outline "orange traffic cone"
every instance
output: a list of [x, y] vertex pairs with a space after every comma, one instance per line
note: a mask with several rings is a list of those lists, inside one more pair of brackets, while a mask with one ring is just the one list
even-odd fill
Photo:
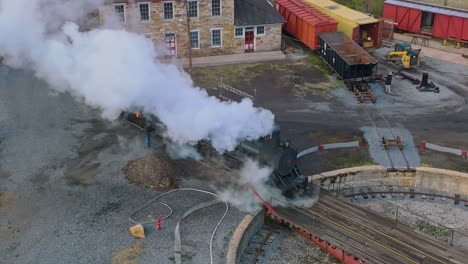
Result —
[[157, 229], [160, 230], [161, 228], [161, 218], [159, 215], [157, 223]]

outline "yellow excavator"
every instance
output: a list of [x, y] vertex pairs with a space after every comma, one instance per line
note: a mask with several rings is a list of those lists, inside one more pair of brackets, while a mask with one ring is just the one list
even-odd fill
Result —
[[403, 67], [404, 68], [410, 68], [419, 66], [420, 60], [419, 56], [421, 51], [421, 49], [413, 50], [410, 44], [407, 43], [403, 41], [395, 41], [395, 47], [394, 51], [389, 52], [387, 55], [386, 59], [389, 60], [399, 62]]

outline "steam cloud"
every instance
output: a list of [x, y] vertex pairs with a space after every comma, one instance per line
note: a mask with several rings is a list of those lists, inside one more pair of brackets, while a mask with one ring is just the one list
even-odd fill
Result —
[[142, 36], [122, 30], [98, 29], [87, 32], [79, 32], [77, 24], [88, 12], [97, 8], [104, 1], [92, 0], [0, 0], [0, 56], [4, 56], [6, 65], [16, 68], [30, 68], [35, 72], [36, 76], [47, 81], [55, 90], [62, 92], [68, 91], [88, 104], [102, 109], [103, 118], [114, 119], [122, 109], [137, 107], [154, 114], [168, 127], [168, 134], [171, 139], [179, 144], [197, 141], [204, 138], [210, 139], [214, 147], [219, 151], [232, 150], [242, 139], [256, 139], [271, 132], [274, 125], [274, 116], [270, 111], [253, 107], [253, 102], [247, 99], [239, 103], [222, 102], [213, 97], [209, 97], [205, 90], [195, 87], [190, 77], [174, 65], [167, 65], [155, 62], [156, 52], [153, 43]]
[[246, 188], [245, 184], [250, 184], [257, 191], [260, 196], [268, 202], [271, 203], [273, 198], [278, 199], [283, 199], [280, 190], [266, 184], [272, 172], [272, 169], [268, 167], [260, 167], [257, 162], [249, 159], [245, 161], [245, 162], [239, 172], [239, 186], [232, 186], [220, 192], [220, 196], [226, 201], [228, 201], [237, 208], [242, 211], [251, 213], [261, 209], [262, 205], [261, 201], [256, 197], [250, 189]]
[[248, 188], [246, 188], [246, 184], [251, 185], [263, 199], [273, 206], [285, 206], [292, 205], [306, 207], [310, 207], [317, 201], [320, 191], [318, 186], [310, 186], [313, 190], [310, 195], [300, 198], [298, 197], [293, 200], [286, 200], [279, 189], [268, 184], [267, 182], [273, 170], [268, 167], [260, 167], [258, 163], [252, 160], [248, 159], [243, 165], [239, 172], [239, 185], [226, 188], [219, 193], [223, 200], [227, 201], [240, 210], [244, 212], [252, 213], [261, 209], [263, 205], [259, 198], [255, 196], [253, 192]]

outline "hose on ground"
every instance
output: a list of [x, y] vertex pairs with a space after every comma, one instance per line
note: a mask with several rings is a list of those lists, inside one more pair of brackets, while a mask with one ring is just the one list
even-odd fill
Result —
[[[144, 224], [153, 223], [157, 221], [155, 220], [144, 222], [138, 222], [132, 218], [134, 215], [160, 198], [175, 192], [182, 191], [191, 191], [203, 193], [211, 195], [215, 197], [221, 201], [225, 204], [226, 209], [223, 215], [218, 222], [213, 231], [210, 238], [210, 245], [209, 243], [210, 251], [210, 263], [213, 264], [213, 240], [216, 233], [220, 225], [226, 216], [229, 210], [229, 207], [227, 202], [223, 200], [220, 196], [214, 193], [203, 190], [192, 188], [178, 188], [180, 189], [175, 189], [161, 194], [157, 196], [145, 204], [137, 209], [131, 214], [129, 216], [129, 221], [135, 224]], [[181, 220], [185, 217], [191, 213], [195, 211], [212, 205], [217, 203], [212, 202], [208, 203], [203, 203], [190, 209], [184, 216]], [[165, 203], [159, 202], [161, 204], [165, 205], [171, 211], [167, 215], [161, 218], [162, 219], [167, 218], [172, 215], [172, 208]], [[179, 252], [174, 252], [176, 257]]]

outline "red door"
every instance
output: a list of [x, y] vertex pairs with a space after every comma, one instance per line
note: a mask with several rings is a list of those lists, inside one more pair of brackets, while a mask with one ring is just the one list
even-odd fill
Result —
[[246, 31], [245, 34], [245, 52], [254, 52], [254, 32], [252, 31]]
[[166, 52], [165, 57], [167, 58], [171, 58], [176, 56], [176, 44], [175, 33], [167, 33], [165, 34]]

